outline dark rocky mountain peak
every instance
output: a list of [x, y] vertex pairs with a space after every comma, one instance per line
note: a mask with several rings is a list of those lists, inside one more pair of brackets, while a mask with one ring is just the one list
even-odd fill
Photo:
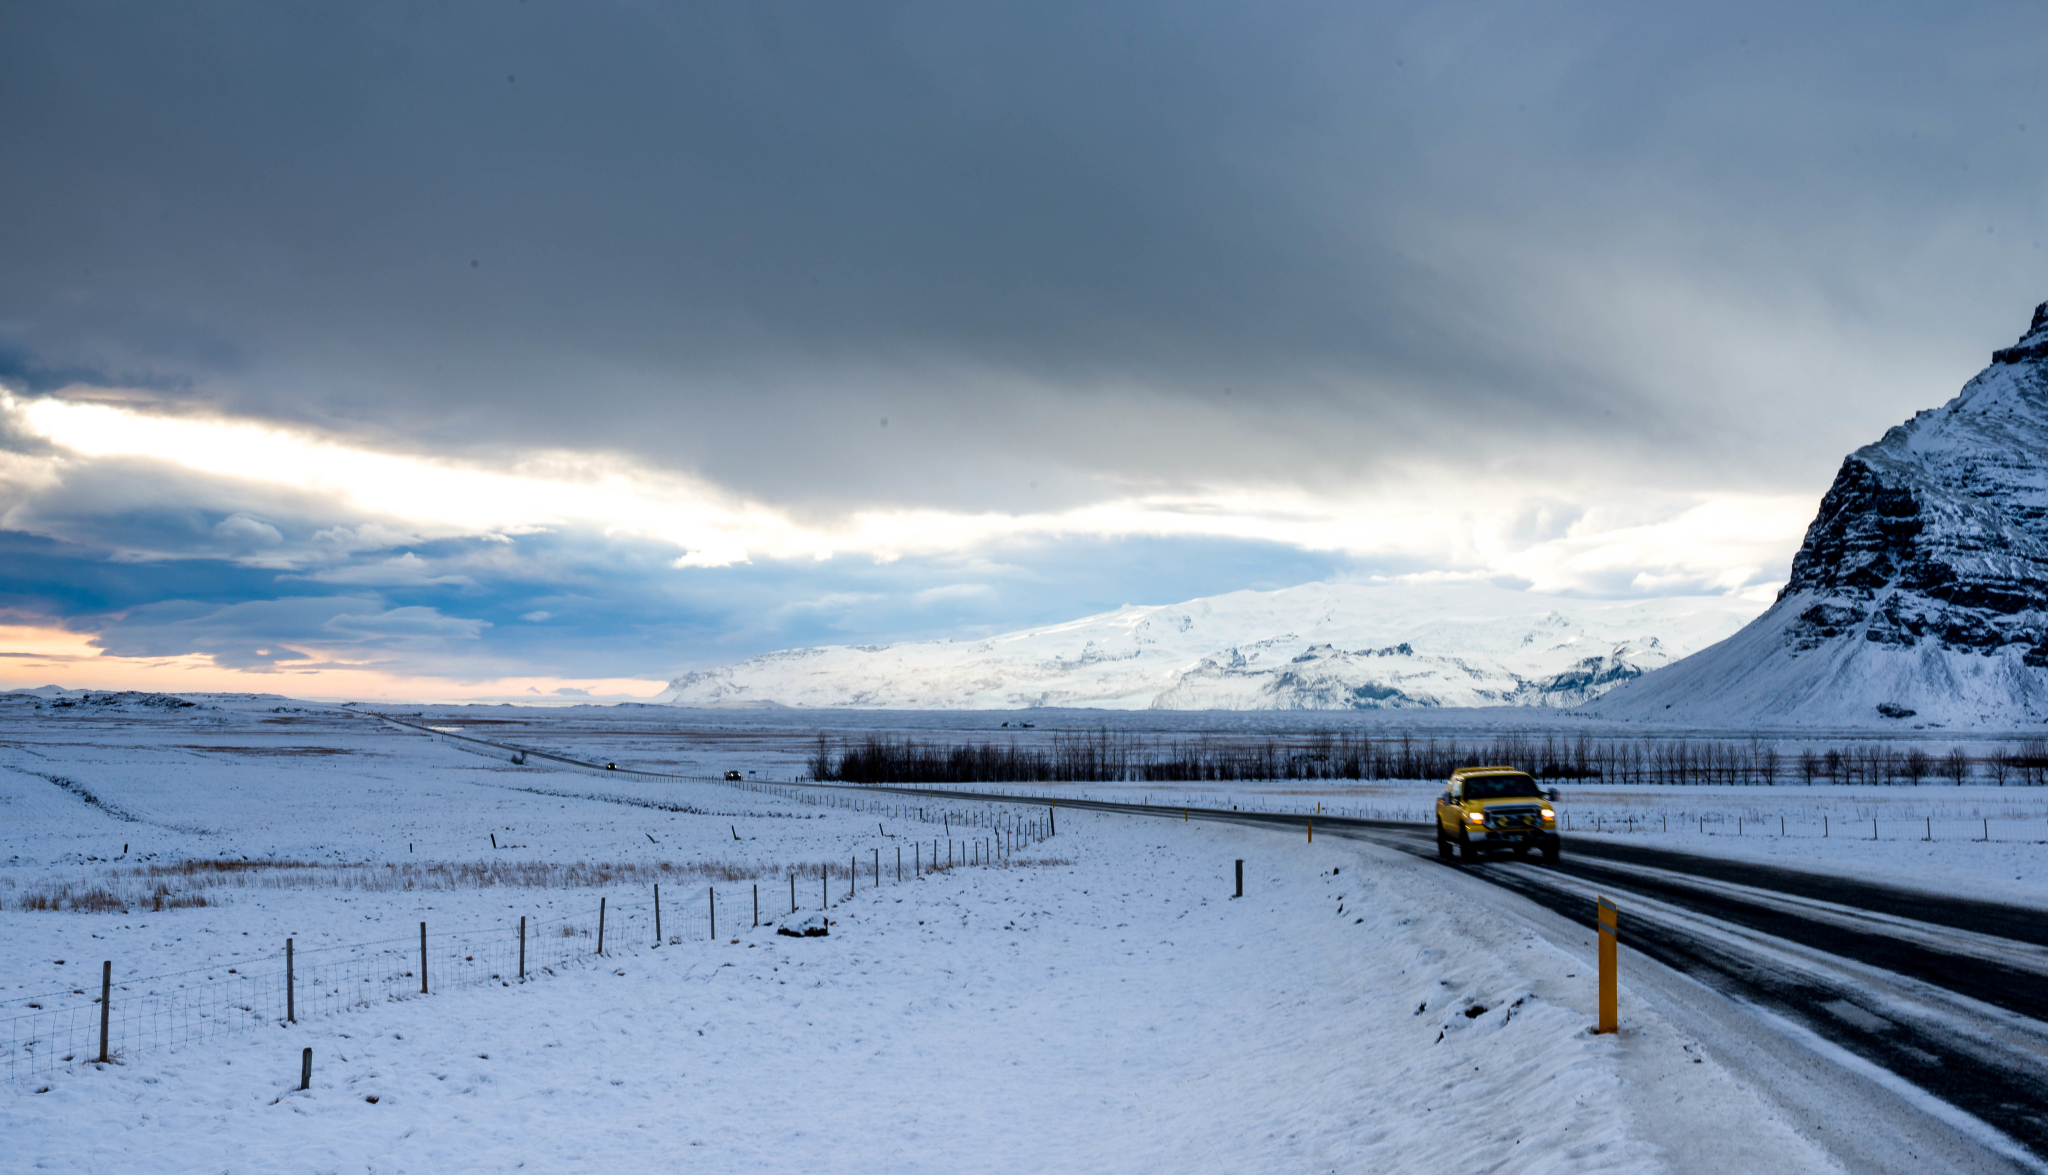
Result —
[[2048, 303], [2040, 305], [2019, 342], [2004, 349], [1947, 404], [1921, 413], [1846, 458], [1820, 505], [1775, 605], [1735, 637], [1610, 694], [1600, 708], [1618, 714], [1648, 702], [1701, 716], [1718, 710], [1731, 720], [1928, 721], [1994, 725], [2037, 720], [2048, 711]]
[[2044, 302], [2035, 308], [2029, 331], [2014, 346], [1996, 351], [1992, 354], [1994, 364], [2010, 364], [2048, 358], [2048, 302]]

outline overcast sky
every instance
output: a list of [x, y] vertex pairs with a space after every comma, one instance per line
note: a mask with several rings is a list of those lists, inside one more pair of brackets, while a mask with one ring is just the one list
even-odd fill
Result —
[[1457, 575], [1580, 595], [1740, 592], [1767, 599], [1842, 455], [1955, 392], [2048, 296], [2047, 10], [2037, 5], [1063, 4], [103, 4], [29, 2], [0, 10], [0, 545], [0, 682], [438, 695], [649, 692], [671, 674], [789, 645], [979, 634], [1117, 607], [1333, 577]]

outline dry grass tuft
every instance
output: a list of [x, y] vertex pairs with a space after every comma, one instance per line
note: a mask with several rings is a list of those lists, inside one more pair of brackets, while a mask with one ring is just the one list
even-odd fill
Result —
[[79, 887], [67, 882], [55, 882], [24, 893], [17, 901], [18, 908], [27, 911], [57, 911], [66, 910], [97, 913], [127, 913], [130, 904], [104, 886]]
[[732, 882], [782, 874], [778, 866], [725, 861], [630, 863], [590, 862], [401, 862], [340, 864], [288, 860], [190, 859], [168, 863], [143, 865], [132, 870], [132, 875], [147, 880], [178, 879], [190, 886], [275, 889], [336, 888], [376, 892], [511, 888], [593, 888], [617, 885], [683, 881]]
[[[847, 862], [761, 863], [715, 860], [709, 861], [634, 863], [586, 862], [538, 862], [325, 863], [282, 859], [188, 859], [112, 870], [96, 880], [48, 881], [24, 892], [13, 904], [21, 910], [125, 913], [135, 910], [162, 911], [218, 905], [225, 890], [254, 889], [282, 890], [333, 889], [367, 892], [445, 891], [502, 888], [574, 889], [659, 884], [731, 884], [763, 880], [847, 878]], [[1026, 858], [1008, 862], [1015, 867], [1071, 865], [1067, 858]], [[959, 863], [923, 867], [927, 872], [986, 867]]]

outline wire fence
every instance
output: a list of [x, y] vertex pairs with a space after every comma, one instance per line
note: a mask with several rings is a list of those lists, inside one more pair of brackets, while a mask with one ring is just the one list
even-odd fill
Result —
[[[777, 881], [766, 896], [758, 886], [721, 897], [712, 886], [681, 895], [654, 887], [646, 901], [615, 902], [606, 894], [582, 914], [524, 918], [499, 925], [442, 930], [424, 922], [417, 933], [367, 942], [302, 949], [290, 940], [275, 954], [145, 977], [120, 975], [118, 962], [104, 966], [100, 983], [9, 999], [12, 1009], [0, 1012], [0, 1081], [28, 1084], [70, 1065], [115, 1060], [238, 1033], [461, 988], [521, 983], [618, 952], [713, 939], [724, 914], [728, 931], [784, 917]], [[879, 845], [851, 854], [842, 865], [807, 866], [789, 873], [789, 913], [828, 908], [866, 888], [963, 868], [1007, 865], [1050, 833], [1050, 820], [982, 805], [920, 807], [798, 793], [800, 801], [892, 811], [935, 828], [932, 838], [893, 837], [887, 861]]]
[[1983, 844], [2048, 844], [2048, 817], [1969, 816], [1892, 813], [1877, 815], [1848, 812], [1777, 812], [1759, 808], [1741, 812], [1681, 810], [1610, 810], [1567, 814], [1564, 829], [1570, 831], [1608, 834], [1685, 834], [1753, 839], [1794, 839], [1871, 841], [1973, 842]]
[[74, 987], [8, 1001], [16, 1007], [0, 1018], [0, 1076], [12, 1083], [29, 1083], [66, 1065], [119, 1059], [240, 1032], [461, 988], [524, 982], [604, 955], [658, 945], [657, 922], [670, 945], [708, 936], [710, 889], [689, 896], [665, 895], [657, 902], [613, 903], [607, 895], [585, 914], [546, 918], [529, 917], [505, 926], [436, 930], [426, 923], [418, 934], [362, 943], [299, 950], [293, 943], [271, 956], [144, 977], [120, 976], [118, 962], [104, 968], [93, 987]]

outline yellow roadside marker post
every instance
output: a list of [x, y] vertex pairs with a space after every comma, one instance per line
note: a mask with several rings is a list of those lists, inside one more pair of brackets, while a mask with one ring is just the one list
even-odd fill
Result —
[[1598, 897], [1598, 1022], [1596, 1028], [1597, 1034], [1615, 1034], [1618, 1030], [1617, 993], [1617, 959], [1618, 909], [1607, 899]]
[[1313, 821], [1311, 818], [1307, 823], [1307, 837], [1308, 843], [1312, 844], [1313, 840]]

